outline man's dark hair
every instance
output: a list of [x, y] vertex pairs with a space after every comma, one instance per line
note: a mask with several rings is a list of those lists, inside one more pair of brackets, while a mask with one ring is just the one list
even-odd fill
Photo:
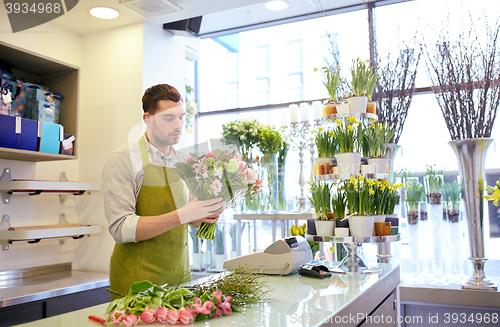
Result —
[[143, 109], [144, 113], [148, 112], [151, 114], [155, 114], [157, 109], [158, 101], [163, 100], [170, 100], [176, 102], [178, 102], [183, 100], [181, 95], [176, 88], [167, 84], [158, 84], [147, 89], [142, 97]]

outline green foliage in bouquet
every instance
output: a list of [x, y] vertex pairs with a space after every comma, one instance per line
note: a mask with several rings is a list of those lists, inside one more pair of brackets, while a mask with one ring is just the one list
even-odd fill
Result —
[[325, 129], [321, 127], [316, 131], [315, 141], [318, 151], [318, 157], [321, 158], [330, 157], [334, 157], [337, 153], [338, 148], [338, 144], [336, 141], [335, 132], [329, 129]]
[[309, 199], [313, 205], [318, 216], [317, 218], [320, 220], [328, 220], [328, 212], [331, 212], [331, 196], [333, 184], [328, 183], [320, 181], [316, 183], [312, 181], [309, 182], [311, 195]]
[[274, 154], [278, 153], [281, 148], [283, 140], [280, 131], [269, 125], [265, 125], [260, 127], [259, 134], [259, 141], [257, 144], [260, 151], [263, 155], [270, 154]]

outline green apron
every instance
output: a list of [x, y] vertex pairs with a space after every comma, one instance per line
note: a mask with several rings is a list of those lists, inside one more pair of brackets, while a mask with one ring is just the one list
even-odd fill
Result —
[[[188, 252], [188, 224], [183, 224], [153, 238], [135, 243], [116, 244], [111, 258], [110, 273], [110, 289], [128, 295], [130, 284], [137, 281], [148, 280], [155, 284], [160, 285], [167, 283], [172, 286], [178, 284], [183, 277], [191, 279]], [[140, 216], [154, 216], [172, 212], [188, 203], [189, 195], [187, 187], [175, 168], [168, 168], [150, 164], [145, 142], [144, 135], [139, 141], [144, 170], [144, 179], [136, 205], [136, 214]], [[112, 300], [118, 297], [111, 295]]]

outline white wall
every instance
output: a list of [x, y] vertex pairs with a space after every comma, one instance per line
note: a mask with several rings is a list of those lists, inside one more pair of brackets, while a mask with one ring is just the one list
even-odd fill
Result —
[[[79, 67], [82, 63], [82, 39], [80, 35], [67, 31], [49, 23], [23, 32], [12, 34], [6, 11], [0, 10], [0, 41], [8, 43], [12, 45], [70, 65]], [[68, 197], [66, 203], [60, 204], [58, 195], [41, 195], [33, 197], [26, 195], [13, 195], [9, 204], [0, 203], [0, 216], [10, 215], [11, 226], [22, 226], [58, 224], [60, 213], [64, 213], [69, 223], [77, 223], [79, 218], [76, 211], [76, 197]], [[67, 262], [73, 261], [76, 241], [68, 240], [62, 246], [56, 241], [42, 241], [38, 244], [16, 243], [10, 246], [9, 251], [0, 251], [0, 271]], [[79, 168], [78, 160], [35, 163], [0, 159], [0, 174], [6, 168], [11, 168], [12, 178], [23, 179], [59, 180], [60, 172], [65, 171], [69, 180], [78, 180]]]

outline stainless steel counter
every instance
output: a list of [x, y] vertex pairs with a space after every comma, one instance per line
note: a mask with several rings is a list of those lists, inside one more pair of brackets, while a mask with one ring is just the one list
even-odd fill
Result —
[[49, 275], [34, 277], [23, 280], [22, 284], [10, 287], [0, 288], [0, 308], [20, 304], [41, 300], [88, 290], [109, 286], [109, 273], [70, 270], [66, 272], [61, 272]]
[[[243, 312], [207, 321], [195, 322], [196, 326], [284, 326], [317, 326], [333, 324], [344, 326], [357, 326], [362, 322], [364, 317], [375, 309], [396, 287], [399, 283], [399, 266], [394, 266], [390, 264], [379, 264], [382, 270], [380, 274], [359, 276], [334, 275], [331, 279], [321, 280], [299, 276], [297, 273], [286, 276], [266, 276], [267, 286], [272, 290], [271, 295], [273, 301], [266, 303], [246, 307]], [[47, 326], [87, 326], [92, 327], [97, 325], [88, 319], [89, 314], [104, 317], [107, 304], [102, 304], [96, 306], [28, 323], [21, 326], [35, 326], [40, 327]]]

